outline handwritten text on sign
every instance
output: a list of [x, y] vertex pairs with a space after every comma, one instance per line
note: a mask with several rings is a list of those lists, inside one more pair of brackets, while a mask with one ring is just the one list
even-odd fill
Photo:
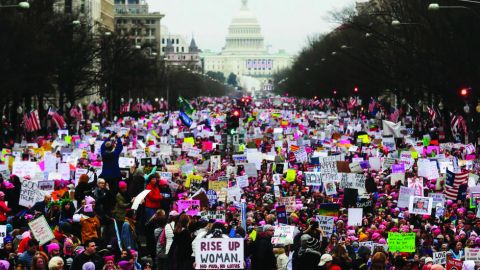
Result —
[[305, 182], [306, 185], [309, 186], [321, 186], [322, 182], [321, 181], [321, 173], [317, 172], [304, 172]]
[[195, 244], [195, 263], [196, 269], [244, 269], [244, 239], [228, 239], [212, 238], [210, 239], [202, 239]]

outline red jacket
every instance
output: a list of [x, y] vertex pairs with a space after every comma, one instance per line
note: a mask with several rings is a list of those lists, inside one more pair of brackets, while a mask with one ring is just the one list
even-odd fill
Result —
[[162, 208], [161, 207], [161, 201], [163, 197], [162, 196], [160, 192], [159, 186], [157, 184], [153, 185], [154, 184], [150, 183], [146, 185], [146, 190], [151, 190], [147, 195], [145, 201], [145, 207], [156, 209]]
[[6, 201], [0, 201], [0, 222], [6, 222], [7, 220], [7, 212], [8, 214], [11, 210], [12, 209], [8, 208], [5, 202]]

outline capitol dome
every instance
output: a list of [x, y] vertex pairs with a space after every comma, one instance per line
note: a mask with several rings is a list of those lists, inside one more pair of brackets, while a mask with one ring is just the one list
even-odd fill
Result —
[[240, 10], [233, 18], [229, 27], [229, 33], [226, 38], [226, 45], [223, 51], [223, 54], [261, 54], [266, 52], [264, 45], [264, 38], [261, 32], [261, 28], [256, 16], [253, 12], [248, 9], [247, 0], [242, 0], [242, 6]]

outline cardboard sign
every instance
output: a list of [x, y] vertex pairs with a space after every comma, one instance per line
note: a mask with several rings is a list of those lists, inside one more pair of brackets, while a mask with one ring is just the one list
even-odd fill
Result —
[[205, 211], [200, 213], [200, 214], [202, 218], [204, 217], [210, 220], [213, 220], [225, 222], [225, 217], [226, 213], [224, 210], [221, 210], [217, 211]]
[[288, 212], [295, 212], [296, 206], [295, 197], [293, 196], [289, 196], [291, 197], [282, 197], [276, 198], [278, 205], [285, 205], [287, 213]]
[[55, 238], [53, 233], [44, 216], [40, 216], [40, 217], [35, 219], [28, 223], [28, 225], [36, 240], [39, 241], [39, 245], [43, 245], [47, 243], [51, 240]]
[[284, 205], [279, 205], [281, 206], [277, 206], [276, 209], [277, 219], [279, 224], [288, 224], [286, 208]]
[[273, 236], [271, 240], [272, 244], [276, 245], [277, 244], [285, 244], [287, 240], [287, 239], [292, 241], [293, 243], [293, 236], [295, 228], [295, 226], [283, 225], [281, 226], [275, 226], [275, 231]]
[[133, 158], [119, 157], [119, 167], [122, 168], [129, 168], [135, 165], [135, 159]]
[[363, 212], [363, 208], [348, 208], [348, 226], [359, 226], [362, 224]]
[[12, 174], [17, 176], [20, 178], [28, 176], [32, 176], [37, 172], [41, 172], [36, 162], [24, 161], [16, 161], [13, 163]]
[[388, 242], [389, 250], [392, 252], [415, 252], [415, 237], [416, 237], [415, 233], [399, 233], [389, 232], [388, 235]]
[[221, 238], [211, 238], [209, 239], [203, 238], [195, 243], [195, 269], [244, 269], [244, 239], [228, 238], [229, 239]]
[[333, 233], [334, 227], [334, 217], [328, 216], [323, 216], [317, 215], [316, 218], [319, 224], [319, 227], [322, 228], [322, 229], [324, 233], [327, 238], [330, 238]]
[[44, 194], [38, 187], [38, 182], [36, 181], [24, 180], [23, 179], [20, 194], [19, 205], [29, 208], [33, 206], [35, 203], [43, 200]]
[[325, 173], [334, 174], [338, 173], [337, 166], [337, 161], [335, 157], [331, 156], [327, 157], [322, 157], [320, 160], [320, 169], [322, 173]]
[[447, 260], [446, 251], [442, 251], [444, 252], [433, 252], [433, 264], [438, 264], [445, 265]]
[[199, 212], [200, 208], [200, 201], [198, 200], [179, 200], [177, 201], [178, 211], [179, 213], [184, 212], [188, 215], [193, 216], [194, 216]]
[[321, 177], [321, 173], [317, 172], [304, 172], [305, 184], [308, 186], [321, 186], [322, 184]]
[[409, 212], [412, 214], [427, 215], [431, 215], [432, 208], [433, 202], [433, 198], [429, 197], [416, 196], [412, 196], [410, 197], [409, 208]]
[[480, 248], [465, 248], [465, 260], [469, 260], [473, 261], [478, 262], [480, 261]]
[[410, 196], [411, 197], [415, 195], [415, 190], [412, 188], [401, 186], [400, 189], [398, 201], [397, 206], [401, 208], [404, 208], [409, 207], [410, 200]]

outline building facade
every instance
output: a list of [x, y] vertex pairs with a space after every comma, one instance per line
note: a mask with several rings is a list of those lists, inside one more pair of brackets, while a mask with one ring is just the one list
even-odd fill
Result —
[[202, 64], [200, 56], [201, 51], [196, 44], [195, 39], [192, 37], [190, 44], [187, 49], [188, 50], [183, 49], [179, 50], [179, 47], [174, 47], [172, 43], [176, 40], [174, 39], [167, 38], [167, 44], [165, 48], [165, 55], [164, 60], [168, 66], [179, 67], [185, 67], [191, 70], [201, 72], [202, 70]]
[[165, 16], [157, 12], [149, 13], [148, 5], [145, 0], [115, 0], [115, 26], [117, 31], [121, 34], [130, 37], [134, 45], [139, 45], [143, 48], [150, 48], [150, 55], [160, 55], [161, 51], [161, 19]]
[[240, 82], [249, 80], [243, 77], [254, 78], [260, 82], [253, 89], [246, 90], [259, 90], [266, 89], [275, 73], [283, 69], [290, 67], [294, 59], [284, 51], [280, 51], [274, 54], [268, 52], [264, 43], [264, 38], [261, 31], [261, 27], [254, 13], [249, 10], [247, 4], [247, 0], [242, 0], [242, 6], [240, 10], [232, 20], [228, 30], [228, 34], [226, 38], [226, 43], [221, 53], [216, 53], [206, 52], [202, 54], [204, 61], [204, 71], [223, 72], [226, 78], [231, 73], [236, 74], [239, 78]]

